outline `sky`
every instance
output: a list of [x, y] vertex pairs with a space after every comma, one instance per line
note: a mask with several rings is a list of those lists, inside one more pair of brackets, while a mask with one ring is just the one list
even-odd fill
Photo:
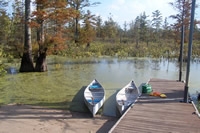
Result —
[[[125, 21], [129, 23], [134, 20], [135, 20], [135, 18], [145, 11], [147, 16], [149, 16], [150, 21], [151, 20], [152, 12], [156, 11], [154, 10], [159, 10], [161, 13], [163, 17], [163, 22], [164, 20], [164, 18], [167, 17], [169, 23], [173, 23], [174, 21], [173, 19], [169, 18], [169, 16], [177, 13], [176, 10], [174, 10], [172, 6], [169, 5], [169, 2], [173, 2], [176, 0], [89, 0], [92, 2], [90, 3], [96, 2], [100, 2], [101, 4], [97, 6], [88, 8], [92, 13], [96, 15], [100, 15], [102, 17], [103, 21], [108, 20], [106, 19], [111, 15], [115, 22], [116, 21], [122, 28]], [[196, 8], [196, 12], [195, 19], [196, 17], [199, 21], [200, 19], [200, 12], [199, 7], [197, 10]], [[198, 2], [199, 2], [199, 0], [195, 0]]]
[[[159, 10], [161, 13], [163, 17], [163, 22], [166, 16], [170, 24], [176, 21], [168, 17], [171, 15], [173, 15], [177, 13], [175, 9], [171, 6], [170, 7], [169, 2], [173, 2], [176, 0], [89, 0], [92, 2], [90, 3], [99, 2], [102, 4], [84, 9], [87, 10], [89, 9], [94, 15], [98, 16], [100, 15], [103, 20], [104, 21], [108, 19], [111, 15], [115, 22], [117, 22], [123, 29], [123, 25], [125, 21], [128, 23], [135, 20], [135, 18], [141, 14], [141, 13], [145, 12], [148, 17], [149, 15], [149, 19], [151, 20], [152, 12], [156, 11], [154, 10]], [[200, 8], [197, 8], [195, 11], [196, 12], [195, 17], [198, 20], [200, 20]], [[200, 7], [200, 0], [196, 0], [196, 2], [199, 6]], [[12, 9], [11, 4], [10, 4], [9, 8]], [[200, 25], [198, 26], [199, 28], [200, 26]], [[33, 1], [35, 0], [31, 0]]]

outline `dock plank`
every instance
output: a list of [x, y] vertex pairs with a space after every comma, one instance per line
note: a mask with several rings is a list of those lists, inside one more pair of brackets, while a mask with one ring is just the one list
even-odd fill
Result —
[[180, 133], [200, 133], [200, 120], [197, 115], [194, 114], [195, 110], [192, 105], [193, 104], [179, 102], [183, 100], [184, 88], [184, 83], [173, 80], [151, 79], [149, 83], [152, 87], [153, 91], [163, 93], [167, 95], [167, 98], [154, 97], [144, 94], [140, 97], [138, 101], [125, 115], [118, 123], [110, 132], [115, 133], [146, 133], [165, 132], [169, 133], [173, 132]]

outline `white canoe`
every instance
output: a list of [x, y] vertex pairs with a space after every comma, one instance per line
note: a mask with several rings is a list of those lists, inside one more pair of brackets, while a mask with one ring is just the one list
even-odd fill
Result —
[[84, 99], [85, 103], [92, 114], [94, 118], [95, 115], [102, 106], [105, 100], [105, 91], [101, 84], [95, 79], [87, 86], [87, 87], [84, 92]]
[[134, 82], [135, 81], [132, 81], [129, 83], [124, 87], [117, 93], [116, 98], [117, 107], [121, 115], [126, 111], [127, 108], [128, 110], [128, 107], [135, 103], [135, 102], [140, 95], [140, 91], [139, 90], [136, 86]]

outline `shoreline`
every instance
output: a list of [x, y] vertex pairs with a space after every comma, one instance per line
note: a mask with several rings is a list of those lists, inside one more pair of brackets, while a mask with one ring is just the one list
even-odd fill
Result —
[[94, 132], [100, 133], [104, 133], [109, 131], [116, 122], [118, 118], [106, 116], [102, 116], [98, 115], [92, 119], [91, 114], [87, 113], [83, 113], [53, 109], [36, 106], [26, 105], [8, 104], [10, 105], [4, 105], [0, 106], [0, 128], [2, 133], [12, 133], [14, 132], [27, 133], [27, 131], [30, 133], [64, 133], [96, 133]]

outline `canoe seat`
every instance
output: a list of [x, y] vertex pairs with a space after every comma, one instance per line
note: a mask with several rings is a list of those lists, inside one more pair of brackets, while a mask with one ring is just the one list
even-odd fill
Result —
[[86, 96], [87, 100], [88, 99], [92, 97], [99, 99], [102, 99], [104, 97], [102, 96]]
[[[101, 99], [94, 99], [93, 102], [96, 102], [97, 103], [101, 101]], [[91, 99], [87, 99], [88, 102], [92, 102], [93, 101]]]
[[90, 85], [90, 88], [100, 88], [102, 86], [100, 85]]
[[134, 91], [135, 90], [137, 89], [134, 87], [127, 87], [125, 90], [126, 93], [130, 93]]
[[102, 88], [90, 88], [88, 89], [92, 92], [97, 92], [102, 90]]
[[103, 88], [102, 87], [102, 86], [98, 84], [92, 84], [94, 85], [90, 85], [89, 88], [90, 91], [95, 91]]

